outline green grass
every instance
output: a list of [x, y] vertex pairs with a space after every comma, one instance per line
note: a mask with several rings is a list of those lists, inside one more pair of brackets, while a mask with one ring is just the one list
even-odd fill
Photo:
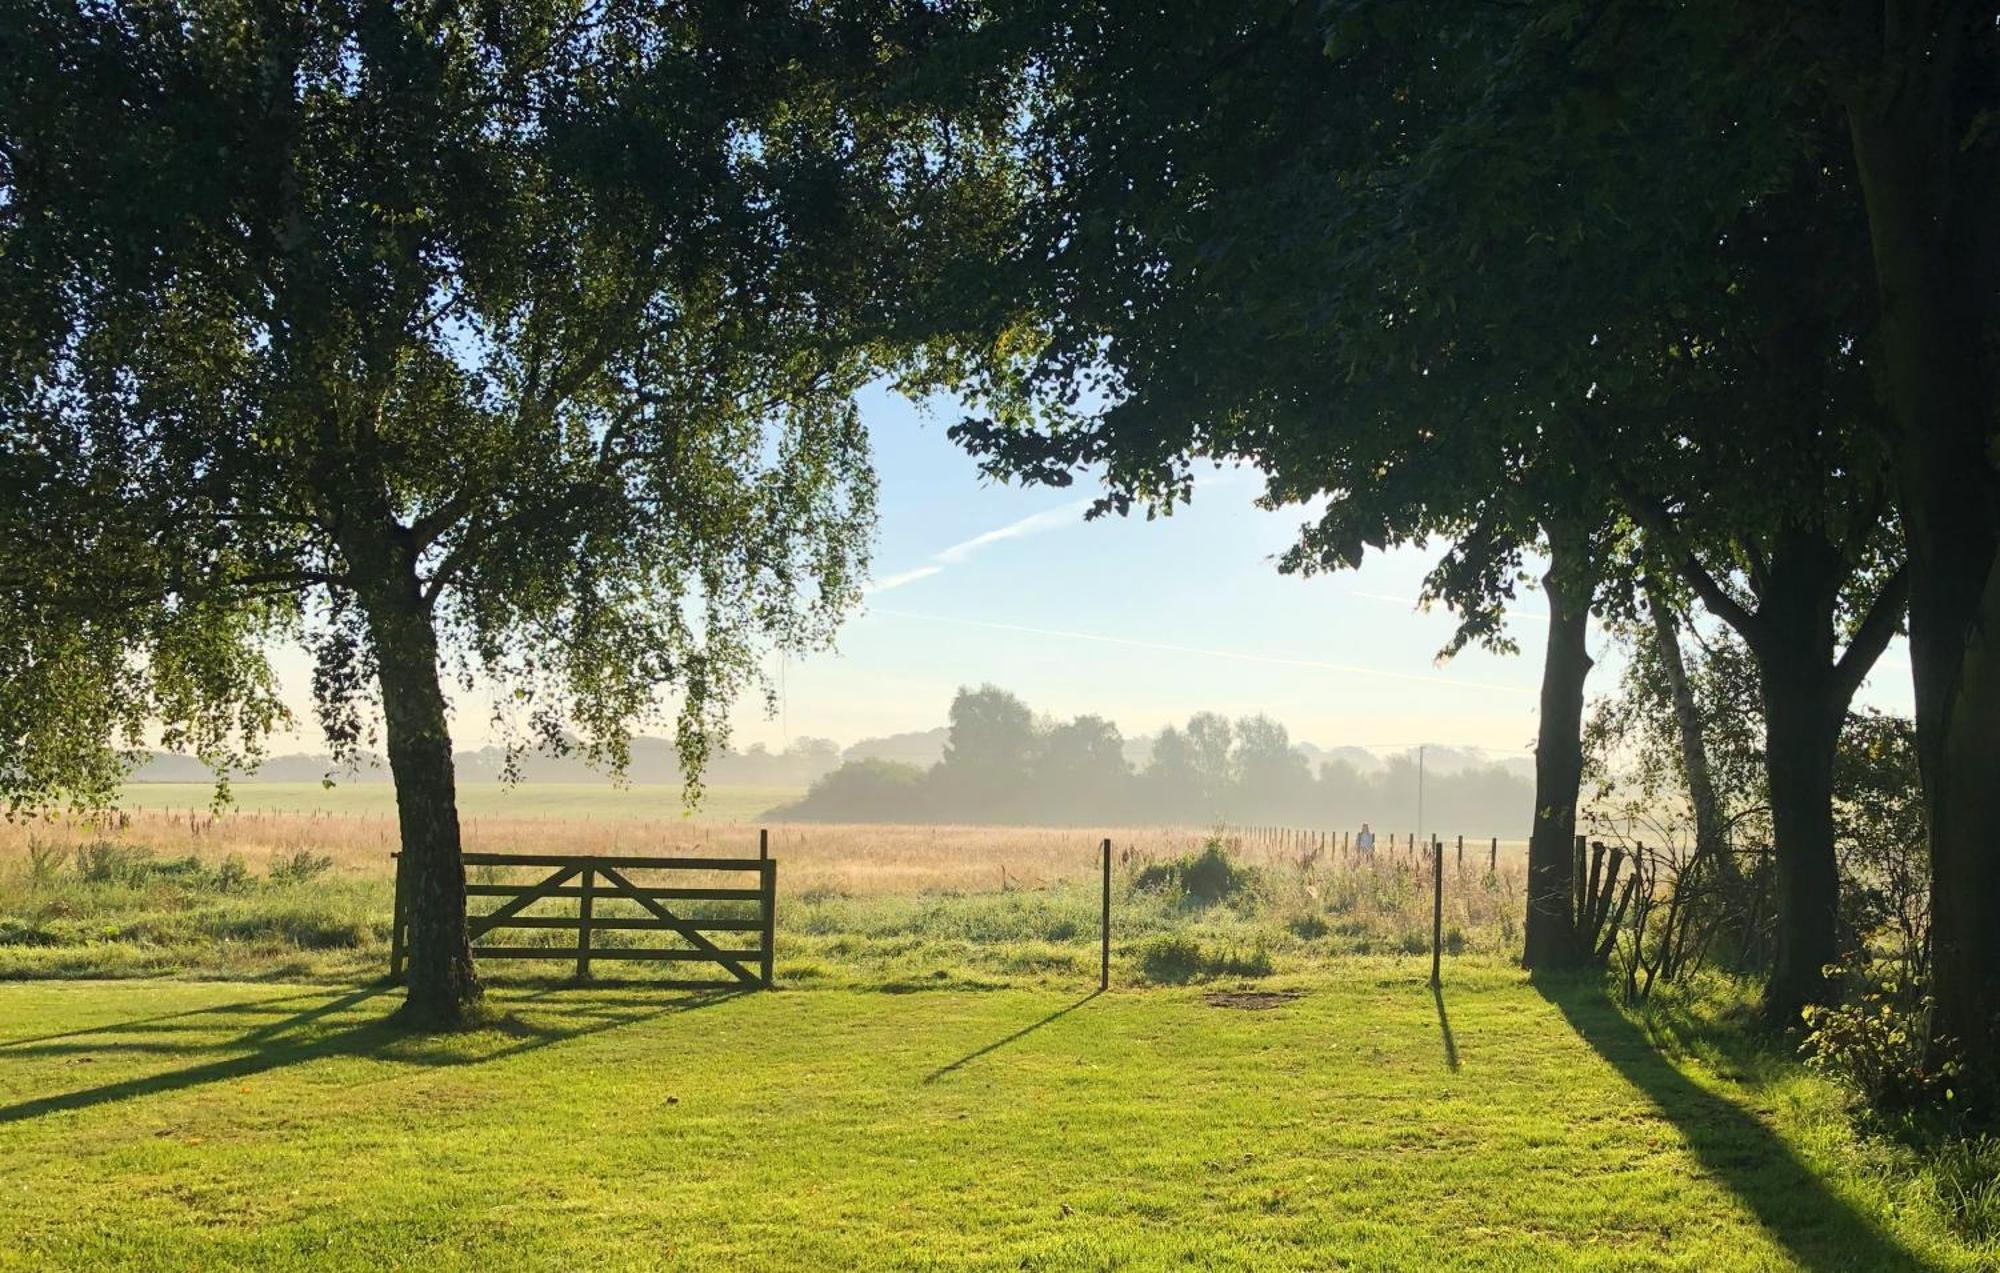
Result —
[[[387, 877], [334, 869], [308, 880], [281, 880], [254, 871], [224, 888], [218, 859], [127, 852], [131, 859], [109, 879], [88, 879], [76, 854], [37, 875], [24, 860], [0, 869], [0, 978], [163, 976], [227, 979], [352, 980], [386, 970], [393, 885]], [[896, 987], [1073, 985], [1094, 973], [1098, 956], [1098, 889], [1059, 882], [1038, 889], [851, 896], [811, 888], [779, 897], [778, 973], [794, 986]], [[1157, 982], [1328, 970], [1350, 956], [1427, 952], [1430, 916], [1403, 872], [1330, 877], [1313, 897], [1292, 875], [1247, 876], [1226, 901], [1206, 905], [1176, 889], [1142, 887], [1144, 873], [1121, 875], [1114, 902], [1114, 947], [1119, 963]], [[1481, 884], [1472, 883], [1466, 903], [1447, 910], [1446, 948], [1453, 953], [1505, 955], [1513, 946], [1504, 924], [1471, 916], [1494, 909]], [[509, 934], [508, 944], [575, 942], [573, 934], [542, 930]], [[620, 934], [599, 944], [679, 942], [655, 935]], [[639, 914], [630, 902], [606, 898], [599, 915]], [[534, 914], [574, 913], [574, 903], [538, 902]], [[490, 868], [473, 868], [474, 879], [499, 878]], [[669, 967], [623, 965], [639, 975]]]
[[[497, 782], [464, 782], [457, 787], [460, 814], [470, 817], [618, 820], [674, 820], [684, 816], [681, 787], [657, 784], [616, 787], [608, 783], [525, 783], [510, 789]], [[318, 783], [241, 781], [230, 787], [235, 808], [256, 812], [394, 815], [395, 809], [393, 784], [349, 782], [327, 788]], [[695, 816], [706, 821], [754, 821], [771, 808], [802, 796], [803, 788], [750, 786], [709, 788]], [[208, 810], [214, 788], [202, 783], [127, 783], [122, 792], [121, 808]]]
[[395, 996], [377, 989], [179, 982], [17, 983], [0, 988], [0, 1267], [639, 1268], [1817, 1269], [1990, 1268], [2000, 1250], [1955, 1246], [1892, 1150], [1853, 1137], [1836, 1089], [1704, 1016], [1677, 1019], [1670, 1052], [1583, 982], [1540, 988], [1497, 962], [1464, 961], [1435, 1002], [1417, 961], [1374, 957], [1282, 983], [1301, 996], [1265, 1010], [1210, 1006], [1203, 989], [1042, 989], [891, 994], [831, 988], [700, 999], [642, 987], [495, 991], [486, 1028], [447, 1037], [403, 1037], [381, 1023]]

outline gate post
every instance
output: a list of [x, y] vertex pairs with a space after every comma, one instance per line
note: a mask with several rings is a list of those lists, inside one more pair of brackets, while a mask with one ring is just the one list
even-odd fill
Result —
[[590, 958], [595, 869], [587, 866], [582, 873], [581, 896], [579, 906], [578, 950], [576, 976], [579, 981], [590, 977]]
[[761, 984], [763, 989], [771, 989], [773, 985], [775, 921], [775, 892], [776, 862], [764, 855], [760, 860], [760, 904], [762, 912], [761, 955]]

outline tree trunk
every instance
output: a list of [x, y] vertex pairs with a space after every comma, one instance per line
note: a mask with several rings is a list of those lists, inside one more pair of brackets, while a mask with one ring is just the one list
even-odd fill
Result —
[[481, 993], [471, 954], [452, 747], [438, 666], [438, 649], [429, 608], [422, 596], [407, 533], [393, 526], [386, 533], [344, 535], [342, 547], [357, 580], [356, 593], [366, 617], [379, 670], [388, 758], [396, 790], [402, 853], [398, 874], [406, 893], [410, 937], [405, 1020], [424, 1029], [454, 1026]]
[[[1830, 659], [1815, 657], [1813, 650], [1789, 650], [1759, 664], [1766, 723], [1766, 768], [1769, 782], [1774, 843], [1777, 928], [1777, 961], [1765, 991], [1765, 1013], [1775, 1025], [1795, 1024], [1804, 1005], [1828, 1002], [1828, 985], [1823, 969], [1838, 958], [1839, 881], [1832, 809], [1834, 759], [1847, 702], [1834, 686]], [[1831, 641], [1831, 614], [1825, 635]]]
[[1549, 527], [1550, 564], [1543, 581], [1549, 604], [1549, 627], [1541, 689], [1536, 756], [1536, 806], [1529, 847], [1527, 912], [1523, 963], [1527, 968], [1544, 970], [1578, 966], [1585, 959], [1577, 941], [1572, 899], [1574, 838], [1582, 765], [1582, 722], [1585, 680], [1592, 666], [1586, 640], [1592, 584], [1587, 535], [1567, 528]]
[[1649, 583], [1646, 592], [1657, 648], [1669, 688], [1677, 726], [1683, 769], [1695, 822], [1697, 854], [1714, 861], [1727, 878], [1736, 878], [1736, 865], [1727, 845], [1725, 822], [1711, 772], [1699, 712], [1680, 649], [1677, 617], [1661, 590]]
[[[2000, 445], [1993, 437], [1993, 402], [1979, 342], [1993, 315], [1979, 253], [1995, 200], [1990, 153], [1985, 146], [1959, 147], [1963, 126], [1956, 86], [1930, 83], [1938, 64], [1923, 62], [1902, 69], [1912, 82], [1881, 103], [1858, 95], [1848, 113], [1867, 210], [1878, 284], [1883, 365], [1898, 432], [1898, 504], [1911, 562], [1910, 631], [1918, 741], [1932, 858], [1934, 1043], [1962, 1061], [1960, 1098], [1988, 1117], [2000, 1116], [2000, 859], [1991, 842], [2000, 821], [2000, 514]], [[1970, 53], [1949, 64], [1960, 75], [1981, 74]]]

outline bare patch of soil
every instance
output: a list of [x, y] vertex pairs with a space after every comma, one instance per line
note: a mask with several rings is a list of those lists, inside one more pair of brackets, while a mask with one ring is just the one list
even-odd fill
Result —
[[1267, 1010], [1283, 1006], [1301, 997], [1303, 992], [1289, 991], [1256, 990], [1252, 991], [1210, 991], [1203, 998], [1211, 1007], [1247, 1010]]

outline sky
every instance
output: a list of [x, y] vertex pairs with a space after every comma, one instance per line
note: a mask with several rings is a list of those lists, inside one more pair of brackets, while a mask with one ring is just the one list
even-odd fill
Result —
[[[1507, 657], [1470, 649], [1440, 667], [1433, 660], [1453, 628], [1448, 612], [1417, 613], [1413, 598], [1440, 549], [1371, 553], [1359, 569], [1307, 578], [1279, 574], [1274, 560], [1295, 538], [1305, 510], [1259, 510], [1259, 478], [1246, 468], [1204, 475], [1191, 503], [1165, 518], [1083, 518], [1093, 488], [1012, 487], [990, 481], [945, 435], [956, 411], [946, 402], [925, 410], [888, 391], [871, 389], [861, 397], [880, 479], [880, 525], [866, 605], [843, 626], [834, 651], [770, 664], [782, 687], [779, 713], [767, 719], [760, 703], [744, 703], [735, 715], [733, 745], [782, 748], [803, 735], [841, 742], [940, 725], [957, 688], [991, 683], [1014, 692], [1038, 712], [1065, 718], [1088, 713], [1109, 717], [1130, 737], [1152, 733], [1199, 710], [1272, 716], [1303, 742], [1398, 751], [1421, 744], [1484, 748], [1498, 756], [1528, 752], [1535, 731], [1544, 603], [1538, 590], [1524, 589], [1509, 622], [1522, 654]], [[1864, 704], [1911, 711], [1908, 658], [1899, 641], [1884, 658], [1860, 696]], [[277, 660], [287, 697], [305, 722], [309, 676], [303, 656], [289, 651]], [[468, 702], [453, 722], [460, 747], [486, 743], [484, 705]], [[1592, 693], [1614, 689], [1619, 662], [1596, 633]], [[301, 733], [292, 745], [318, 751], [317, 740]]]
[[[1468, 650], [1441, 667], [1434, 658], [1454, 627], [1447, 612], [1418, 613], [1413, 599], [1441, 548], [1371, 553], [1360, 569], [1306, 578], [1279, 574], [1274, 558], [1293, 542], [1305, 510], [1259, 510], [1260, 480], [1250, 469], [1219, 470], [1200, 481], [1193, 502], [1166, 518], [1083, 518], [1092, 488], [1047, 489], [996, 484], [945, 436], [956, 412], [946, 403], [924, 411], [892, 393], [870, 392], [862, 399], [881, 482], [880, 533], [866, 608], [844, 627], [835, 653], [783, 665], [783, 709], [776, 720], [740, 713], [737, 742], [779, 747], [802, 734], [841, 740], [939, 725], [957, 687], [991, 682], [1055, 717], [1101, 714], [1135, 737], [1207, 708], [1233, 716], [1267, 713], [1307, 742], [1396, 750], [1422, 743], [1480, 747], [1502, 755], [1532, 747], [1544, 619], [1541, 593], [1526, 589], [1509, 619], [1518, 657]], [[1910, 711], [1907, 657], [1899, 645], [1887, 654], [1861, 697], [1876, 706]], [[1613, 688], [1619, 662], [1605, 655], [1591, 677], [1595, 692]]]

